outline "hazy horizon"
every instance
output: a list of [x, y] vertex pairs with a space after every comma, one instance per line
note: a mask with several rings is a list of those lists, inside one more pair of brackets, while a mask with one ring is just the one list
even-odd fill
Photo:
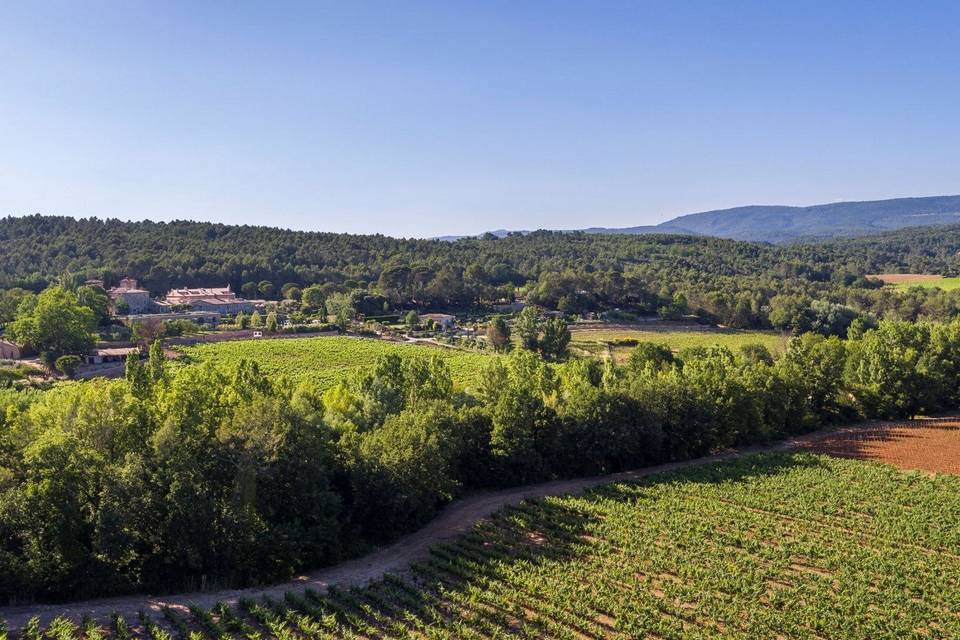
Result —
[[0, 7], [0, 81], [6, 90], [0, 104], [0, 215], [41, 214], [140, 220], [186, 219], [404, 237], [471, 235], [494, 229], [621, 227], [655, 224], [688, 213], [747, 205], [794, 205], [957, 193], [960, 135], [953, 113], [960, 66], [960, 7], [950, 4], [821, 3], [799, 6], [602, 3], [588, 6], [569, 3], [282, 4], [234, 3], [226, 10], [198, 3], [54, 2]]

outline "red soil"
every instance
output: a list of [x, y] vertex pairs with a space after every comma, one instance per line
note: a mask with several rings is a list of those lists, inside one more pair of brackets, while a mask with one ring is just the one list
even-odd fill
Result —
[[920, 419], [898, 423], [880, 423], [826, 434], [802, 443], [798, 448], [819, 453], [843, 457], [883, 462], [908, 470], [919, 470], [938, 473], [960, 474], [960, 417], [953, 417]]

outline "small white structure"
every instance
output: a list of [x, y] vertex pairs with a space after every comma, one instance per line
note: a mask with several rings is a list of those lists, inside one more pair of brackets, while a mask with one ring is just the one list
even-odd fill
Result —
[[121, 347], [117, 348], [106, 348], [96, 349], [91, 353], [83, 357], [88, 364], [101, 364], [107, 362], [117, 362], [125, 360], [128, 354], [132, 352], [140, 352], [139, 347]]
[[449, 314], [435, 313], [429, 313], [418, 316], [422, 324], [431, 319], [440, 329], [445, 331], [454, 328], [456, 325], [456, 320], [455, 316]]

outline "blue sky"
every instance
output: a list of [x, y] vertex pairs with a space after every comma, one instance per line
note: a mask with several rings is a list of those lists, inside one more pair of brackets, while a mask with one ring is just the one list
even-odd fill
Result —
[[427, 236], [502, 228], [564, 228], [650, 224], [688, 212], [746, 204], [809, 204], [841, 200], [960, 193], [960, 4], [943, 2], [497, 2], [96, 2], [11, 2], [0, 5], [0, 215], [34, 213], [161, 220], [192, 219], [402, 236]]

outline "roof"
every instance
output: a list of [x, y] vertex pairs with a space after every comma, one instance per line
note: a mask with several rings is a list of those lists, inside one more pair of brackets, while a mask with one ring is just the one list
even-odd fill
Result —
[[93, 351], [94, 355], [101, 356], [124, 356], [134, 351], [138, 352], [141, 350], [137, 347], [116, 347], [114, 348], [110, 348], [96, 349]]
[[208, 297], [207, 297], [192, 301], [195, 303], [200, 302], [214, 305], [233, 304], [248, 304], [248, 301], [231, 297], [232, 298]]
[[149, 294], [149, 291], [143, 289], [135, 288], [112, 287], [107, 291], [108, 295], [121, 295], [131, 293], [136, 293]]
[[172, 289], [168, 292], [167, 297], [179, 297], [216, 296], [227, 295], [235, 297], [229, 286], [225, 287], [203, 288], [190, 288]]

